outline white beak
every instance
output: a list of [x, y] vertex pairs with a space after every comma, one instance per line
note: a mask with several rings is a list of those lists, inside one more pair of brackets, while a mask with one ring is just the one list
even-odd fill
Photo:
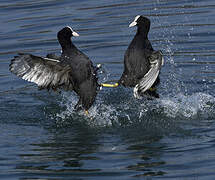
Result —
[[78, 37], [79, 35], [77, 32], [73, 31], [72, 34], [73, 36]]
[[134, 20], [129, 26], [130, 27], [136, 26], [137, 25], [137, 21], [140, 16], [141, 15], [137, 15]]
[[128, 26], [131, 27], [136, 26], [138, 24], [136, 23], [138, 22], [134, 21]]

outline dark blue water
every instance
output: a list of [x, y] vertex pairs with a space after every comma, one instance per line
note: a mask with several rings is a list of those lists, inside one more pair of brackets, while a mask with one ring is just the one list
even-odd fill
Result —
[[[87, 0], [83, 1], [69, 0], [15, 0], [11, 1], [1, 0], [0, 5], [0, 128], [0, 179], [51, 179], [73, 179], [77, 180], [86, 179], [114, 179], [118, 180], [133, 179], [215, 179], [215, 89], [215, 20], [215, 2], [211, 0], [202, 1], [198, 0], [154, 0], [150, 1], [144, 0], [111, 0]], [[155, 50], [163, 50], [165, 58], [165, 64], [160, 75], [161, 83], [159, 87], [160, 99], [151, 101], [134, 99], [132, 89], [120, 88], [112, 89], [104, 88], [99, 94], [94, 105], [90, 110], [91, 119], [73, 110], [77, 98], [73, 92], [65, 92], [61, 94], [38, 91], [36, 86], [18, 78], [9, 72], [8, 68], [10, 61], [17, 52], [26, 52], [44, 56], [48, 53], [52, 52], [60, 54], [60, 47], [56, 38], [56, 33], [63, 27], [69, 25], [81, 35], [73, 40], [76, 46], [89, 56], [95, 64], [101, 63], [106, 72], [100, 75], [100, 81], [115, 81], [119, 79], [123, 69], [123, 58], [125, 50], [136, 32], [136, 28], [128, 28], [129, 24], [138, 13], [150, 17], [152, 26], [149, 37]]]

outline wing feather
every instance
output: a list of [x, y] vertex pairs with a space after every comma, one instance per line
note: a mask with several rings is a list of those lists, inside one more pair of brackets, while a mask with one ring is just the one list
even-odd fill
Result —
[[70, 74], [71, 68], [67, 65], [62, 64], [59, 60], [58, 60], [47, 58], [40, 57], [29, 54], [20, 54], [19, 56], [15, 56], [13, 60], [11, 60], [10, 69], [10, 71], [19, 77], [30, 82], [36, 83], [40, 88], [53, 89], [62, 88], [66, 90], [72, 90], [73, 88], [73, 82], [71, 76], [71, 72]]
[[155, 82], [158, 76], [162, 65], [163, 65], [164, 61], [161, 51], [154, 51], [149, 58], [150, 63], [150, 67], [149, 71], [145, 74], [143, 78], [140, 79], [139, 83], [135, 86], [134, 91], [134, 96], [138, 98], [139, 97], [142, 92], [143, 94], [146, 90], [150, 89]]

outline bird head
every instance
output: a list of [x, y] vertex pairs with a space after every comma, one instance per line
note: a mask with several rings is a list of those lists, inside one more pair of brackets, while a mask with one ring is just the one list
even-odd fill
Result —
[[67, 26], [65, 27], [58, 32], [58, 38], [62, 38], [69, 39], [73, 36], [77, 37], [80, 35], [78, 33], [73, 30], [70, 26]]
[[138, 26], [138, 27], [141, 26], [145, 26], [150, 27], [150, 20], [147, 18], [143, 16], [139, 15], [137, 15], [132, 23], [130, 23], [129, 27]]
[[79, 35], [78, 33], [73, 30], [70, 26], [67, 26], [65, 27], [59, 31], [57, 35], [59, 43], [61, 44], [62, 48], [71, 47], [71, 42], [72, 44], [71, 40], [72, 36], [78, 37]]

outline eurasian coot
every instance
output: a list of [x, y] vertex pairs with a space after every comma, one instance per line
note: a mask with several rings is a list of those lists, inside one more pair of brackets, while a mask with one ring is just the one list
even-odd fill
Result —
[[30, 54], [20, 54], [16, 56], [11, 60], [10, 69], [11, 72], [25, 80], [36, 83], [40, 89], [53, 89], [51, 90], [63, 89], [69, 91], [74, 90], [77, 94], [79, 96], [79, 100], [75, 107], [77, 109], [83, 108], [87, 112], [92, 105], [95, 100], [97, 93], [98, 84], [97, 80], [96, 69], [93, 65], [90, 59], [83, 53], [75, 47], [71, 40], [71, 36], [79, 36], [71, 27], [67, 26], [58, 32], [57, 36], [60, 44], [62, 48], [62, 53], [60, 57], [50, 54], [45, 57], [41, 57]]
[[160, 96], [156, 92], [156, 85], [158, 85], [160, 80], [159, 75], [160, 69], [164, 62], [161, 51], [154, 51], [150, 42], [148, 39], [148, 33], [150, 29], [150, 20], [143, 16], [137, 15], [134, 20], [129, 26], [130, 27], [137, 26], [137, 32], [125, 53], [124, 58], [124, 71], [119, 81], [119, 84], [128, 87], [134, 87], [134, 96], [139, 99], [142, 95], [147, 94], [154, 97], [158, 98]]

